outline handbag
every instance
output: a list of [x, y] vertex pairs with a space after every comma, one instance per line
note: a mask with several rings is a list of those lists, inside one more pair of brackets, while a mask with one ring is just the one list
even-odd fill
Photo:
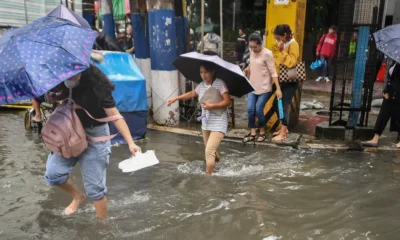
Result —
[[[306, 79], [306, 69], [304, 61], [296, 64], [296, 66], [292, 68], [288, 68], [288, 67], [282, 64], [279, 67], [279, 72], [278, 77], [280, 82], [296, 82], [305, 81]], [[289, 46], [288, 53], [290, 50], [290, 44]]]
[[296, 82], [305, 81], [306, 79], [306, 71], [305, 64], [304, 62], [300, 62], [293, 68], [289, 68], [286, 66], [281, 64], [279, 67], [279, 75], [278, 73], [279, 81], [282, 82]]

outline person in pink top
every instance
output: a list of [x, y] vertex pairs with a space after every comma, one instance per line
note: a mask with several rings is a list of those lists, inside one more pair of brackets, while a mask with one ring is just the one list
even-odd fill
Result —
[[[276, 94], [279, 99], [283, 96], [279, 85], [278, 76], [274, 62], [274, 58], [272, 52], [262, 46], [262, 37], [258, 33], [254, 33], [249, 36], [250, 60], [250, 65], [245, 70], [246, 76], [249, 76], [251, 83], [256, 91], [248, 94], [248, 103], [247, 107], [248, 113], [248, 124], [251, 132], [242, 140], [245, 142], [254, 141], [263, 142], [266, 138], [265, 133], [266, 119], [265, 121], [264, 109], [265, 105], [271, 94], [272, 88], [272, 81], [274, 81], [276, 88]], [[256, 133], [258, 127], [260, 134], [257, 138]], [[256, 116], [258, 120], [258, 126], [256, 126]]]

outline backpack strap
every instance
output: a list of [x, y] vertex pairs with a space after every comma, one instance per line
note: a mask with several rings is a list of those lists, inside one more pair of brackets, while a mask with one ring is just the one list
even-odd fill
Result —
[[117, 134], [105, 136], [96, 137], [92, 137], [86, 136], [87, 140], [92, 142], [96, 142], [107, 141], [112, 139], [118, 135], [120, 134], [118, 132]]
[[85, 109], [79, 105], [75, 103], [75, 109], [80, 109], [84, 111], [88, 116], [94, 120], [98, 121], [99, 122], [107, 123], [108, 122], [112, 122], [120, 119], [124, 119], [124, 117], [120, 114], [115, 115], [106, 117], [104, 118], [95, 118]]
[[[103, 118], [95, 118], [85, 109], [79, 105], [75, 104], [75, 109], [80, 109], [84, 111], [89, 117], [96, 121], [105, 123], [110, 122], [116, 121], [117, 120], [124, 119], [124, 117], [120, 114], [115, 115]], [[95, 137], [91, 137], [87, 136], [87, 140], [93, 142], [107, 141], [112, 139], [118, 135], [119, 135], [119, 131], [117, 134], [105, 136]]]

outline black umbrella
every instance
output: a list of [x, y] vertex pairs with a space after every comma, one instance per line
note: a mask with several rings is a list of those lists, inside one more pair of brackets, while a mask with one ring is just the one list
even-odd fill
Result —
[[195, 82], [199, 83], [203, 82], [203, 81], [200, 75], [200, 66], [202, 62], [209, 62], [215, 64], [216, 72], [216, 77], [224, 81], [228, 88], [230, 95], [238, 97], [241, 97], [255, 90], [249, 81], [244, 75], [242, 71], [239, 66], [230, 63], [223, 60], [217, 56], [213, 56], [201, 54], [196, 52], [191, 52], [189, 53], [183, 54], [176, 59], [173, 64], [186, 78]]

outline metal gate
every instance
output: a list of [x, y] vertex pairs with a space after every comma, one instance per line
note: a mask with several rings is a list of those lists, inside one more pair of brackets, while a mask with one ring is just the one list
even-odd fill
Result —
[[381, 28], [384, 8], [385, 0], [341, 0], [339, 8], [338, 29], [338, 44], [334, 67], [331, 96], [329, 125], [335, 125], [344, 126], [348, 129], [353, 129], [357, 126], [367, 126], [373, 93], [374, 83], [376, 79], [377, 67], [380, 63], [380, 54], [377, 50], [372, 34]]

